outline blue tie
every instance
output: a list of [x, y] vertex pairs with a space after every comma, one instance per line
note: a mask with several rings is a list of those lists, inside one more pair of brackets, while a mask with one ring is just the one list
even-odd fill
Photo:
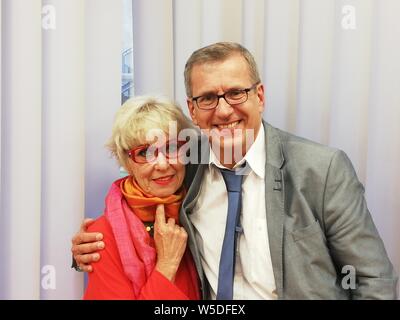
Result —
[[228, 192], [228, 212], [225, 233], [219, 265], [217, 300], [233, 300], [233, 284], [234, 280], [235, 258], [236, 242], [237, 234], [241, 229], [239, 225], [240, 224], [241, 200], [242, 183], [243, 175], [234, 173], [236, 171], [225, 170], [221, 170]]

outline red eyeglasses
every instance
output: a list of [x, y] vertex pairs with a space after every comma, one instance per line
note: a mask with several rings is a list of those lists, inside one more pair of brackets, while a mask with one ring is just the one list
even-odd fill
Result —
[[167, 159], [176, 159], [181, 154], [183, 154], [185, 148], [181, 148], [188, 142], [186, 141], [180, 141], [172, 140], [161, 146], [146, 144], [138, 146], [127, 152], [129, 156], [134, 162], [142, 164], [152, 162], [158, 157], [159, 152], [163, 153]]

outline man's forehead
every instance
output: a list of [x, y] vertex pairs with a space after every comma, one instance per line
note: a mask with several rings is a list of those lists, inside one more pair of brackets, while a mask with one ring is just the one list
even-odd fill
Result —
[[192, 81], [199, 74], [206, 76], [211, 73], [219, 70], [224, 68], [224, 72], [234, 73], [239, 72], [243, 72], [247, 73], [251, 71], [248, 64], [244, 57], [238, 55], [234, 55], [226, 58], [224, 60], [200, 62], [195, 64], [192, 69], [191, 75]]
[[226, 72], [218, 74], [212, 72], [218, 71], [216, 69], [211, 67], [210, 69], [205, 68], [203, 69], [193, 70], [195, 74], [192, 78], [192, 90], [198, 92], [202, 93], [213, 92], [221, 90], [225, 91], [231, 89], [236, 89], [243, 88], [247, 86], [251, 83], [251, 78], [248, 72]]
[[242, 55], [238, 54], [232, 54], [222, 59], [214, 60], [199, 61], [193, 65], [193, 69], [198, 68], [217, 68], [222, 66], [227, 63], [230, 63], [231, 61], [235, 61], [235, 64], [238, 65], [246, 66], [247, 68], [247, 62], [245, 58]]

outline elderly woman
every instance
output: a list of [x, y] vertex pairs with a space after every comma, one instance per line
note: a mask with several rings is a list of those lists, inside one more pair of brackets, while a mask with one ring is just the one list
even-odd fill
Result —
[[[200, 299], [197, 274], [190, 253], [186, 248], [187, 235], [185, 230], [179, 226], [179, 209], [186, 191], [182, 185], [185, 174], [185, 167], [180, 160], [184, 143], [168, 135], [170, 123], [175, 122], [179, 133], [182, 129], [191, 128], [191, 122], [183, 114], [180, 108], [170, 102], [150, 97], [137, 97], [126, 101], [116, 115], [111, 138], [108, 145], [112, 153], [130, 175], [113, 183], [106, 197], [104, 213], [89, 227], [89, 231], [102, 233], [105, 246], [100, 260], [94, 263], [94, 270], [89, 275], [89, 279], [84, 299]], [[154, 143], [154, 136], [148, 135], [152, 129], [161, 130], [165, 139]]]

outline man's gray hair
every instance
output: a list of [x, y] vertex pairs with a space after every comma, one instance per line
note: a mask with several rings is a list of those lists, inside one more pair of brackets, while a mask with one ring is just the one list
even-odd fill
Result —
[[185, 86], [187, 97], [192, 97], [192, 92], [191, 73], [194, 66], [207, 63], [220, 62], [224, 61], [228, 58], [236, 54], [241, 55], [246, 61], [249, 67], [249, 72], [251, 79], [254, 82], [252, 83], [261, 82], [258, 70], [257, 65], [253, 56], [246, 48], [241, 45], [237, 43], [229, 42], [219, 42], [214, 44], [201, 48], [193, 52], [186, 63], [184, 72]]

